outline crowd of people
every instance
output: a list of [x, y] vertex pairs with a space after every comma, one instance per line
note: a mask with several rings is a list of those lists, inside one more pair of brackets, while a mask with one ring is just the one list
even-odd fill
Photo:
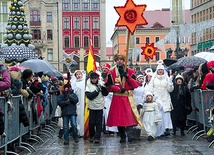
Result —
[[[37, 73], [33, 73], [31, 69], [23, 69], [18, 66], [8, 67], [1, 63], [0, 66], [0, 75], [1, 73], [0, 88], [1, 96], [14, 95], [12, 96], [21, 95], [29, 100], [36, 95], [38, 99], [38, 112], [33, 114], [40, 117], [46, 105], [49, 94], [53, 93], [57, 94], [58, 98], [57, 102], [62, 111], [60, 117], [62, 117], [62, 129], [60, 137], [64, 137], [64, 145], [68, 145], [70, 140], [70, 134], [71, 132], [75, 143], [79, 143], [79, 138], [84, 136], [84, 118], [85, 98], [88, 98], [89, 120], [89, 141], [95, 143], [101, 143], [102, 132], [107, 133], [117, 133], [120, 137], [120, 143], [133, 142], [140, 139], [141, 135], [147, 135], [148, 141], [154, 141], [157, 137], [173, 135], [176, 135], [179, 128], [180, 136], [185, 136], [185, 128], [187, 116], [192, 111], [191, 104], [191, 92], [195, 89], [210, 90], [214, 89], [214, 62], [209, 62], [202, 64], [196, 69], [180, 72], [167, 71], [166, 67], [161, 59], [157, 63], [156, 70], [148, 68], [143, 71], [136, 71], [125, 66], [125, 56], [117, 54], [114, 57], [115, 65], [111, 67], [107, 62], [101, 66], [101, 70], [93, 71], [88, 74], [82, 70], [77, 70], [73, 73], [68, 72], [67, 77], [56, 77], [45, 75], [41, 72]], [[29, 125], [26, 115], [23, 111], [23, 105], [20, 101], [20, 122], [25, 126]]]

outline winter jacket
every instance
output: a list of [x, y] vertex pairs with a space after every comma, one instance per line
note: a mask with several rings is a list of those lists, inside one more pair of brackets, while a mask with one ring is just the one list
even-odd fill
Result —
[[[62, 116], [73, 115], [77, 115], [76, 110], [76, 104], [79, 102], [75, 100], [78, 100], [78, 97], [77, 96], [73, 91], [72, 89], [67, 95], [67, 93], [63, 91], [63, 93], [59, 95], [57, 100], [58, 102], [58, 104], [61, 108], [62, 114], [61, 114]], [[72, 97], [73, 96], [75, 97]]]
[[0, 91], [3, 91], [11, 87], [11, 81], [9, 72], [6, 70], [2, 72], [2, 76], [0, 82]]
[[106, 89], [102, 83], [102, 81], [98, 81], [98, 84], [92, 84], [90, 80], [91, 79], [88, 79], [86, 84], [86, 88], [85, 93], [88, 99], [89, 99], [88, 104], [88, 108], [92, 110], [99, 110], [104, 109], [104, 96], [107, 96], [108, 94], [107, 90]]

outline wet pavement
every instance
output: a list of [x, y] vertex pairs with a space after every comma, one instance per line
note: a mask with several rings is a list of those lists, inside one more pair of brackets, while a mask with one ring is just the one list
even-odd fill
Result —
[[69, 145], [63, 145], [63, 139], [58, 138], [58, 129], [55, 130], [57, 131], [52, 133], [52, 137], [49, 133], [48, 136], [41, 134], [40, 136], [44, 142], [40, 140], [37, 142], [31, 142], [32, 146], [35, 148], [35, 152], [33, 149], [29, 149], [33, 152], [30, 153], [26, 150], [20, 153], [21, 155], [25, 155], [29, 154], [34, 155], [214, 155], [214, 148], [208, 148], [209, 143], [205, 140], [207, 139], [200, 138], [197, 140], [192, 140], [193, 134], [187, 134], [183, 137], [179, 136], [171, 136], [158, 138], [154, 141], [151, 142], [147, 141], [147, 136], [142, 136], [140, 140], [135, 142], [129, 143], [119, 144], [120, 137], [116, 134], [112, 135], [104, 134], [102, 136], [101, 143], [99, 144], [90, 143], [89, 140], [85, 140], [81, 138], [79, 139], [79, 143], [75, 143], [71, 138]]

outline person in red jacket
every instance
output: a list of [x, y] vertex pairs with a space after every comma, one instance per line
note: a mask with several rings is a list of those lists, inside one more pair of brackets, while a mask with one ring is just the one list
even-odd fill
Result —
[[[118, 54], [114, 56], [114, 60], [116, 63], [116, 67], [109, 71], [107, 77], [105, 81], [106, 86], [109, 92], [113, 92], [113, 96], [111, 105], [106, 125], [109, 126], [118, 126], [118, 130], [121, 138], [119, 143], [125, 143], [126, 141], [126, 133], [128, 138], [128, 142], [131, 142], [135, 140], [135, 138], [133, 132], [133, 126], [137, 126], [136, 125], [141, 122], [137, 119], [139, 114], [138, 114], [136, 106], [134, 102], [132, 91], [134, 89], [138, 87], [139, 83], [135, 80], [136, 76], [136, 75], [133, 69], [127, 68], [126, 72], [124, 72], [125, 63], [125, 57], [122, 55], [118, 55]], [[122, 83], [124, 77], [126, 79], [125, 83], [124, 87]]]

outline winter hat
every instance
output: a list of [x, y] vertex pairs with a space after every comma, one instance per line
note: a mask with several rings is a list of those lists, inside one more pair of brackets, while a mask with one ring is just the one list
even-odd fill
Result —
[[145, 76], [143, 74], [139, 74], [139, 76], [138, 74], [136, 78], [138, 79], [139, 78], [143, 78]]
[[91, 80], [93, 78], [99, 78], [99, 74], [98, 74], [95, 72], [91, 72], [90, 75]]
[[105, 68], [109, 70], [111, 66], [107, 63], [106, 63], [101, 67], [104, 68]]
[[145, 97], [149, 95], [153, 96], [153, 93], [150, 91], [146, 91], [145, 93]]
[[113, 59], [115, 60], [113, 61], [116, 61], [120, 59], [124, 60], [125, 62], [125, 56], [120, 54], [115, 54]]
[[17, 89], [18, 89], [18, 90], [22, 88], [22, 81], [18, 79], [14, 79], [13, 82], [12, 86]]
[[146, 74], [153, 72], [154, 71], [150, 68], [147, 68], [145, 71]]
[[165, 68], [163, 65], [163, 60], [159, 60], [158, 62], [157, 60], [157, 64], [158, 64], [156, 68], [156, 70], [162, 69], [163, 71]]
[[178, 79], [182, 79], [180, 80], [184, 81], [184, 79], [182, 75], [178, 74], [175, 78], [176, 82], [177, 80]]

